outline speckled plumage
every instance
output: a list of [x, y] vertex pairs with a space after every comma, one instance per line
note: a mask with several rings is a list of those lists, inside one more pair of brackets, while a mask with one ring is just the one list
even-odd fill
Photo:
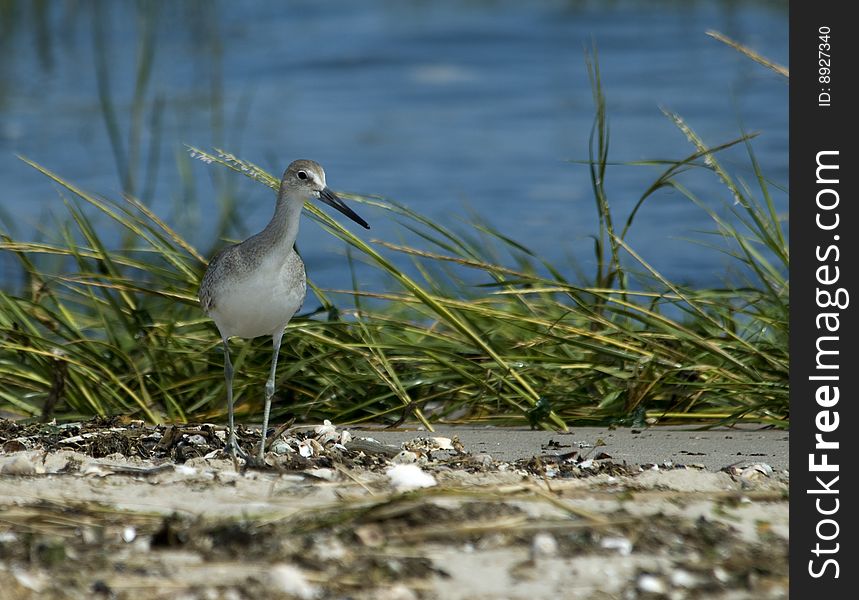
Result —
[[[241, 274], [251, 272], [259, 266], [265, 255], [261, 248], [248, 243], [254, 238], [249, 238], [244, 242], [226, 247], [213, 257], [204, 276], [198, 293], [198, 297], [202, 308], [208, 314], [213, 307], [214, 298], [217, 294], [216, 289], [218, 283], [225, 279], [225, 273]], [[305, 269], [303, 261], [294, 250], [283, 260], [288, 269], [286, 276], [294, 281], [305, 280]]]
[[273, 394], [278, 353], [284, 329], [289, 321], [302, 304], [306, 293], [306, 275], [303, 262], [294, 249], [301, 213], [305, 200], [318, 199], [336, 208], [363, 226], [369, 226], [327, 188], [324, 170], [315, 161], [297, 160], [290, 164], [282, 178], [273, 217], [263, 230], [240, 243], [225, 248], [211, 260], [201, 282], [198, 297], [205, 313], [213, 319], [222, 337], [225, 354], [225, 377], [227, 386], [230, 445], [234, 461], [237, 448], [233, 424], [232, 369], [229, 354], [229, 338], [235, 336], [247, 338], [269, 335], [274, 343], [270, 376], [266, 384], [265, 409], [259, 459], [263, 457], [271, 400]]
[[201, 284], [199, 295], [201, 305], [205, 313], [212, 317], [223, 336], [250, 338], [266, 335], [274, 335], [278, 330], [282, 330], [302, 305], [306, 294], [306, 275], [303, 261], [293, 249], [283, 257], [265, 253], [257, 246], [248, 243], [252, 238], [245, 242], [228, 247], [213, 259]]

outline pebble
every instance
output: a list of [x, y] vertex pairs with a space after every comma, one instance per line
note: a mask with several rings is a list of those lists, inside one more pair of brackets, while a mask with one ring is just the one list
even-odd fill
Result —
[[310, 583], [302, 571], [296, 567], [288, 564], [279, 564], [271, 567], [269, 574], [269, 578], [271, 586], [275, 592], [297, 597], [303, 600], [313, 600], [319, 596], [319, 592], [318, 588]]
[[132, 526], [128, 526], [123, 529], [122, 536], [123, 542], [129, 543], [133, 542], [137, 538], [136, 529]]
[[672, 572], [670, 576], [672, 586], [682, 588], [692, 588], [698, 585], [699, 581], [696, 576], [682, 569], [679, 569]]
[[650, 574], [643, 574], [638, 577], [637, 584], [638, 589], [642, 592], [658, 594], [665, 594], [667, 590], [667, 587], [662, 579]]
[[553, 535], [547, 532], [539, 532], [533, 537], [531, 548], [531, 558], [535, 560], [539, 558], [548, 558], [556, 556], [558, 552], [558, 545], [556, 540]]

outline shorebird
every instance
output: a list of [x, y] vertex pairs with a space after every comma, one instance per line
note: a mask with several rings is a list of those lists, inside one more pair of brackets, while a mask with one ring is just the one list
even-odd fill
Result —
[[273, 351], [270, 374], [265, 387], [265, 403], [259, 459], [263, 459], [279, 350], [286, 325], [302, 304], [306, 294], [306, 274], [304, 264], [294, 248], [304, 201], [314, 199], [319, 200], [335, 208], [368, 230], [370, 226], [327, 187], [325, 173], [319, 164], [310, 160], [296, 160], [288, 166], [281, 179], [274, 215], [263, 230], [240, 243], [226, 247], [211, 260], [201, 282], [198, 297], [204, 312], [213, 319], [222, 339], [224, 354], [224, 370], [227, 393], [230, 453], [235, 467], [237, 451], [246, 462], [251, 458], [238, 447], [235, 434], [233, 396], [233, 370], [230, 358], [229, 341], [231, 337], [253, 338], [266, 335], [272, 337]]

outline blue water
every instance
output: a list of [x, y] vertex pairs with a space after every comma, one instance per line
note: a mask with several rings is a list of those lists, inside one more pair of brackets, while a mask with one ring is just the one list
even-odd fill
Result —
[[[273, 195], [262, 186], [184, 156], [183, 143], [208, 148], [217, 144], [278, 174], [293, 158], [313, 158], [324, 165], [333, 189], [390, 197], [447, 226], [463, 229], [475, 214], [568, 272], [592, 272], [596, 218], [587, 168], [570, 161], [586, 159], [594, 106], [584, 61], [584, 48], [596, 42], [610, 119], [612, 160], [678, 159], [694, 152], [685, 138], [659, 110], [662, 106], [681, 115], [710, 145], [737, 138], [742, 127], [761, 134], [752, 144], [765, 175], [777, 185], [786, 186], [788, 175], [788, 90], [787, 81], [704, 34], [710, 28], [742, 42], [774, 61], [788, 65], [788, 2], [656, 2], [520, 1], [338, 2], [51, 2], [39, 13], [34, 2], [12, 2], [0, 16], [0, 216], [18, 237], [52, 236], [52, 218], [63, 219], [64, 209], [56, 186], [16, 159], [15, 153], [31, 158], [94, 193], [118, 198], [123, 187], [99, 99], [97, 65], [101, 59], [123, 149], [135, 175], [132, 189], [201, 249], [213, 247], [218, 194], [234, 197], [244, 218], [233, 234], [238, 237], [262, 228], [272, 212]], [[713, 226], [706, 215], [677, 193], [658, 193], [642, 210], [628, 240], [635, 249], [670, 278], [702, 285], [721, 285], [731, 264], [724, 255], [688, 242]], [[350, 285], [343, 245], [307, 220], [298, 241], [312, 277], [326, 288]], [[607, 186], [616, 221], [621, 221], [659, 171], [653, 167], [617, 166], [608, 170]], [[140, 109], [140, 142], [129, 150], [138, 60], [147, 30], [152, 30], [153, 61]], [[373, 227], [367, 237], [420, 243], [379, 210], [360, 210]], [[728, 192], [714, 176], [691, 178], [688, 185], [719, 211]], [[725, 165], [754, 186], [744, 148], [724, 154]], [[0, 260], [0, 281], [12, 285], [15, 270], [8, 256]], [[364, 287], [385, 285], [370, 269], [359, 270]], [[192, 170], [193, 186], [183, 185], [179, 165]], [[772, 190], [781, 211], [787, 212], [786, 193]], [[148, 187], [147, 164], [158, 166]]]

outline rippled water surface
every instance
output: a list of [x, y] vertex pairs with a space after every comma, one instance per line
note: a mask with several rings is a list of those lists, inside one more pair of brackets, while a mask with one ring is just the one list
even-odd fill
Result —
[[[708, 143], [716, 145], [738, 137], [741, 127], [761, 133], [752, 144], [764, 173], [775, 185], [786, 186], [788, 138], [787, 81], [704, 34], [717, 29], [779, 63], [787, 64], [787, 2], [517, 2], [513, 1], [341, 2], [10, 2], [0, 14], [0, 213], [22, 238], [53, 229], [48, 214], [62, 218], [65, 210], [54, 186], [15, 158], [16, 152], [37, 161], [90, 191], [116, 198], [126, 188], [141, 196], [201, 248], [211, 249], [218, 219], [218, 194], [229, 194], [238, 204], [243, 221], [231, 234], [238, 236], [260, 229], [271, 215], [273, 195], [257, 184], [187, 158], [182, 145], [220, 146], [278, 173], [295, 157], [313, 158], [325, 165], [332, 188], [389, 197], [453, 228], [478, 216], [573, 274], [573, 260], [586, 272], [593, 268], [592, 252], [596, 218], [587, 168], [570, 161], [587, 159], [593, 106], [583, 49], [596, 42], [609, 111], [612, 160], [678, 159], [694, 150], [659, 108], [678, 112]], [[722, 255], [685, 240], [712, 226], [704, 214], [677, 193], [661, 193], [646, 204], [632, 230], [630, 244], [673, 279], [716, 286], [724, 279], [729, 261]], [[326, 287], [350, 284], [341, 244], [307, 221], [298, 240], [312, 276]], [[619, 221], [659, 172], [656, 167], [620, 166], [608, 170], [608, 192]], [[382, 212], [366, 208], [361, 212], [373, 225], [373, 238], [415, 241]], [[716, 208], [728, 194], [714, 177], [691, 177], [689, 185]], [[727, 166], [754, 186], [744, 148], [724, 154]], [[786, 193], [774, 191], [779, 207], [786, 211]], [[13, 277], [9, 260], [2, 263], [4, 279]]]

